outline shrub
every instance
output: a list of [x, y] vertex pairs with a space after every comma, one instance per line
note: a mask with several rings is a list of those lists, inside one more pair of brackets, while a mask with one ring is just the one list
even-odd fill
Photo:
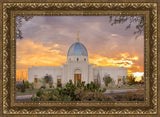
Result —
[[35, 101], [39, 101], [39, 98], [38, 97], [34, 97], [32, 94], [31, 100]]
[[84, 94], [84, 88], [78, 88], [74, 91], [75, 97], [76, 102], [77, 101], [81, 101], [81, 99]]
[[127, 77], [127, 82], [130, 86], [131, 85], [138, 83], [135, 81], [135, 77], [132, 75], [128, 76]]
[[102, 93], [106, 91], [106, 89], [105, 88], [101, 90], [99, 87], [99, 86], [92, 82], [89, 84], [85, 85], [85, 82], [80, 83], [76, 85], [74, 84], [73, 83], [71, 79], [64, 87], [60, 87], [54, 88], [51, 90], [45, 90], [41, 88], [37, 93], [37, 97], [41, 98], [40, 99], [40, 100], [44, 100], [44, 101], [48, 100], [57, 101], [86, 101], [86, 100], [90, 101], [97, 100], [95, 101], [104, 100], [113, 100], [113, 99], [109, 97], [105, 97], [107, 96]]
[[63, 84], [59, 83], [58, 82], [57, 87], [62, 87], [62, 85]]
[[104, 76], [103, 79], [104, 82], [107, 87], [108, 87], [108, 84], [112, 82], [112, 78], [109, 76]]
[[103, 94], [106, 90], [106, 88], [103, 88], [102, 90]]
[[32, 89], [34, 89], [34, 83], [31, 83], [29, 84]]
[[96, 84], [92, 82], [90, 83], [88, 83], [84, 89], [85, 90], [89, 90], [93, 92], [98, 91], [99, 90], [99, 86]]
[[84, 92], [84, 93], [81, 98], [81, 101], [115, 101], [113, 97], [111, 96], [105, 95], [101, 92], [95, 92], [88, 91]]
[[116, 100], [119, 101], [144, 101], [144, 90], [138, 89], [140, 90], [134, 91], [128, 91], [127, 93], [123, 94], [117, 94], [115, 97]]
[[44, 77], [44, 81], [45, 83], [49, 83], [50, 85], [53, 84], [52, 77], [50, 75], [46, 74]]
[[24, 83], [25, 88], [29, 88], [29, 82], [27, 81], [25, 82]]
[[127, 79], [123, 76], [122, 80], [124, 85], [127, 83], [126, 80]]
[[49, 99], [49, 94], [46, 92], [45, 92], [40, 96], [40, 100], [43, 101], [48, 101]]
[[49, 87], [52, 88], [53, 86], [53, 81], [50, 81], [49, 83]]
[[45, 86], [41, 86], [42, 90], [43, 89], [47, 88]]
[[21, 90], [21, 88], [23, 84], [16, 84], [16, 88], [17, 90]]
[[25, 92], [25, 86], [23, 85], [21, 85], [21, 92]]
[[39, 91], [35, 94], [39, 97], [45, 92], [41, 89], [39, 89]]
[[71, 96], [69, 96], [65, 95], [63, 99], [63, 101], [71, 101], [72, 97], [71, 99]]
[[54, 85], [51, 85], [48, 87], [53, 88], [54, 88]]

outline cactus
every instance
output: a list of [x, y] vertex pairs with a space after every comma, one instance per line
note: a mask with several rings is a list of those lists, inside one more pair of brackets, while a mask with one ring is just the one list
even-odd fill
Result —
[[[104, 92], [107, 90], [105, 88], [101, 90], [99, 86], [93, 82], [89, 83], [86, 85], [85, 86], [85, 82], [79, 83], [81, 82], [77, 82], [77, 85], [73, 84], [72, 80], [71, 80], [63, 87], [59, 87], [48, 90], [44, 89], [40, 89], [37, 93], [37, 97], [39, 97], [41, 101], [42, 100], [47, 101], [45, 100], [52, 101], [83, 101], [87, 100], [91, 101], [96, 100], [96, 101], [101, 100], [105, 100], [105, 96], [103, 93]], [[103, 94], [104, 96], [102, 96]], [[101, 99], [102, 98], [104, 99]]]

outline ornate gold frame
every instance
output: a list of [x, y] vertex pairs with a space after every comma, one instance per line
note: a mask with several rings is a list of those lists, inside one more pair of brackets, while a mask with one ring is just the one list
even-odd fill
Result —
[[[158, 110], [158, 97], [157, 92], [158, 86], [157, 80], [159, 75], [158, 72], [158, 24], [158, 7], [160, 7], [159, 2], [148, 2], [144, 3], [132, 2], [125, 2], [127, 1], [117, 3], [113, 1], [108, 3], [107, 0], [103, 0], [99, 2], [95, 1], [91, 2], [91, 0], [74, 2], [70, 0], [60, 2], [55, 0], [41, 1], [40, 2], [27, 0], [22, 1], [14, 0], [10, 1], [8, 0], [0, 2], [0, 9], [1, 11], [0, 18], [2, 18], [1, 27], [2, 31], [1, 32], [2, 34], [0, 44], [1, 51], [0, 58], [2, 58], [0, 72], [0, 76], [2, 76], [0, 88], [3, 93], [0, 93], [0, 97], [2, 97], [2, 102], [0, 110], [1, 115], [12, 115], [27, 114], [31, 115], [38, 114], [52, 114], [56, 115], [63, 114], [99, 114], [103, 115], [108, 114], [157, 114]], [[15, 65], [16, 49], [15, 30], [15, 15], [55, 15], [59, 16], [66, 15], [82, 15], [80, 16], [93, 15], [97, 16], [104, 15], [143, 15], [145, 18], [145, 48], [144, 46], [145, 53], [145, 57], [144, 61], [145, 65], [145, 77], [146, 97], [144, 102], [81, 102], [16, 102], [14, 97], [15, 97], [14, 87], [15, 83], [15, 72], [16, 68]]]

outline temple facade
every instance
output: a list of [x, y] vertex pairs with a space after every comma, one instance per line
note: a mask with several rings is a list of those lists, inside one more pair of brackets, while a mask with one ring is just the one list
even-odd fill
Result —
[[88, 62], [88, 53], [86, 48], [80, 41], [79, 43], [79, 39], [77, 36], [77, 42], [73, 43], [69, 48], [67, 56], [67, 61], [60, 66], [59, 67], [53, 66], [32, 66], [32, 67], [28, 69], [28, 81], [31, 82], [35, 82], [35, 84], [38, 83], [38, 79], [40, 79], [47, 75], [52, 78], [53, 84], [56, 87], [58, 83], [61, 83], [63, 87], [69, 80], [72, 80], [76, 85], [78, 79], [80, 82], [85, 81], [86, 84], [92, 82], [98, 83], [102, 86], [104, 86], [104, 83], [103, 78], [106, 76], [108, 76], [112, 78], [116, 84], [122, 83], [122, 79], [127, 77], [127, 70], [126, 68], [118, 67], [101, 67], [95, 66], [95, 65]]

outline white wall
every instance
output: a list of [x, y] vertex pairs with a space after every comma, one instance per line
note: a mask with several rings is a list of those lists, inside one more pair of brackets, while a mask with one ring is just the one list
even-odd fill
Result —
[[85, 81], [87, 84], [89, 81], [89, 76], [88, 72], [89, 74], [88, 70], [89, 70], [88, 66], [89, 66], [88, 62], [84, 61], [74, 61], [67, 63], [63, 64], [63, 83], [65, 83], [69, 81], [70, 80], [72, 80], [74, 84], [74, 76], [75, 70], [79, 69], [81, 73], [81, 81]]
[[127, 69], [126, 68], [118, 67], [95, 67], [94, 70], [94, 76], [96, 77], [98, 73], [99, 72], [101, 80], [101, 84], [104, 84], [103, 79], [104, 76], [108, 74], [109, 74], [112, 79], [115, 80], [115, 83], [118, 84], [118, 78], [122, 78], [124, 77], [122, 76], [127, 77]]
[[53, 80], [53, 83], [57, 83], [57, 78], [58, 76], [62, 76], [62, 68], [60, 67], [46, 66], [32, 66], [32, 67], [28, 69], [28, 81], [30, 82], [34, 82], [35, 75], [37, 75], [38, 80], [39, 78], [43, 78], [46, 74], [51, 75]]
[[79, 69], [81, 73], [81, 81], [85, 81], [86, 84], [91, 82], [91, 81], [95, 82], [94, 81], [99, 71], [99, 73], [101, 80], [101, 84], [104, 85], [103, 78], [105, 74], [110, 74], [110, 77], [114, 79], [116, 84], [118, 83], [118, 78], [123, 78], [123, 76], [127, 77], [127, 70], [126, 68], [118, 67], [94, 67], [94, 65], [89, 63], [86, 61], [74, 61], [70, 62], [62, 64], [62, 67], [47, 66], [34, 66], [28, 69], [28, 81], [30, 82], [34, 82], [35, 75], [37, 75], [37, 78], [42, 78], [47, 74], [52, 76], [53, 80], [53, 83], [56, 87], [57, 83], [57, 79], [60, 78], [61, 78], [61, 82], [63, 87], [70, 79], [73, 81], [74, 84], [74, 73], [76, 69]]

